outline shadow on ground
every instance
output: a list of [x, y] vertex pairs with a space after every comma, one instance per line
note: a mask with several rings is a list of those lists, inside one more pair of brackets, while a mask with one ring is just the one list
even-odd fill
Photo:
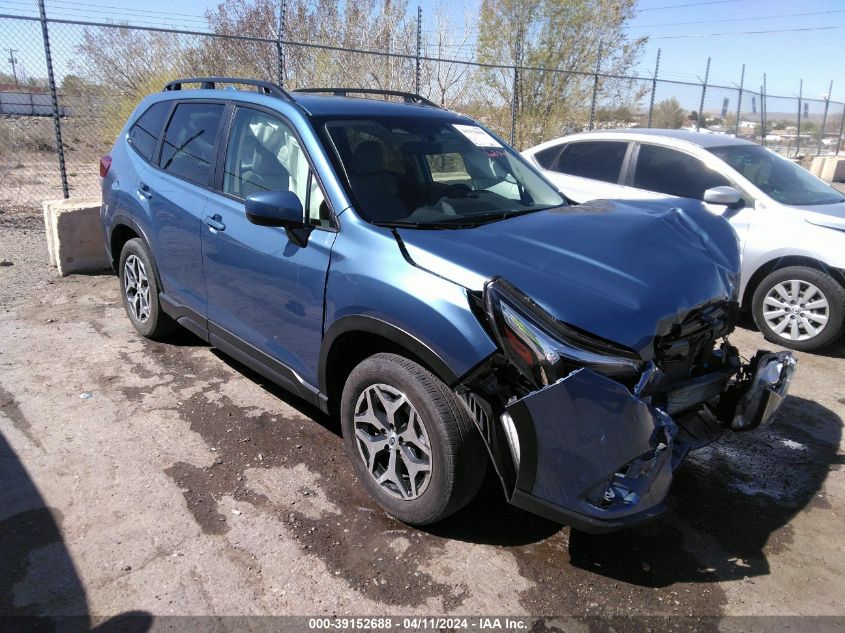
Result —
[[[126, 612], [94, 626], [88, 612], [85, 591], [62, 537], [60, 525], [62, 518], [58, 511], [47, 507], [21, 461], [4, 436], [0, 433], [0, 564], [0, 632], [5, 633], [66, 633], [88, 632], [95, 633], [144, 633], [151, 628], [153, 615], [139, 611]], [[10, 403], [4, 403], [5, 410]]]

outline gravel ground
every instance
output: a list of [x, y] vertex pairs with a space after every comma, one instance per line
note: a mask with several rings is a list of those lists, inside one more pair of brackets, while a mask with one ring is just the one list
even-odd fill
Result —
[[[0, 259], [13, 263], [0, 269], [0, 614], [79, 615], [85, 626], [129, 611], [146, 616], [151, 630], [167, 630], [168, 615], [341, 614], [397, 615], [484, 614], [542, 615], [533, 630], [610, 630], [598, 616], [669, 616], [695, 630], [738, 630], [737, 615], [845, 615], [845, 557], [841, 537], [845, 483], [842, 473], [842, 417], [845, 413], [845, 346], [841, 342], [823, 355], [801, 354], [793, 390], [774, 424], [762, 432], [727, 436], [692, 456], [677, 474], [666, 516], [638, 530], [599, 536], [576, 532], [509, 507], [491, 479], [470, 507], [443, 523], [423, 530], [410, 528], [381, 513], [357, 483], [345, 456], [337, 422], [293, 398], [186, 333], [166, 343], [152, 343], [136, 336], [123, 312], [113, 275], [56, 277], [48, 265], [40, 217], [0, 213]], [[766, 344], [757, 332], [740, 328], [731, 339], [747, 354]]]

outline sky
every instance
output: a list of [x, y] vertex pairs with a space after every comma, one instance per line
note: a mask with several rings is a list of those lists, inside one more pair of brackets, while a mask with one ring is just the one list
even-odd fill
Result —
[[[649, 36], [638, 69], [638, 75], [652, 76], [657, 50], [661, 50], [660, 78], [697, 82], [704, 76], [707, 60], [711, 57], [710, 82], [730, 86], [740, 83], [742, 65], [746, 64], [745, 87], [758, 91], [766, 72], [768, 92], [786, 97], [798, 96], [800, 78], [804, 80], [804, 97], [819, 99], [828, 93], [830, 81], [834, 81], [832, 95], [833, 100], [845, 101], [845, 75], [841, 61], [845, 39], [845, 0], [640, 0], [637, 4], [637, 13], [627, 29], [631, 37]], [[143, 4], [121, 0], [45, 0], [49, 17], [103, 21], [127, 20], [131, 23], [201, 30], [205, 28], [204, 11], [215, 6], [219, 0], [146, 0]], [[37, 23], [30, 24], [27, 33], [11, 32], [7, 21], [0, 20], [0, 47], [20, 49], [16, 56], [24, 66], [43, 67], [42, 54], [32, 44], [40, 34]], [[480, 0], [421, 0], [426, 38], [432, 33], [431, 17], [437, 1], [455, 12], [476, 16]], [[0, 14], [37, 15], [35, 0], [0, 0]], [[0, 51], [0, 70], [9, 73], [8, 52]], [[708, 102], [721, 99], [718, 89], [708, 96]], [[410, 0], [410, 10], [415, 13], [417, 2]], [[62, 56], [61, 42], [57, 42], [57, 55]], [[464, 49], [462, 57], [472, 52]]]

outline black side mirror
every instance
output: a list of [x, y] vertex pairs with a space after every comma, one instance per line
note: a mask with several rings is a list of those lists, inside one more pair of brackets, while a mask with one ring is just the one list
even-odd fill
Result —
[[287, 229], [295, 229], [304, 226], [304, 213], [302, 204], [298, 197], [292, 191], [270, 191], [266, 192], [253, 193], [245, 198], [245, 209], [247, 218], [251, 223], [262, 226], [283, 227]]
[[312, 227], [305, 224], [303, 206], [297, 195], [290, 191], [270, 191], [251, 194], [245, 200], [245, 209], [247, 218], [251, 223], [262, 226], [283, 227], [290, 241], [301, 247], [306, 247]]

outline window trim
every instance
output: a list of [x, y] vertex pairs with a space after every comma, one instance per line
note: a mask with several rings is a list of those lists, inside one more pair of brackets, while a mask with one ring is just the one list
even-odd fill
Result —
[[[216, 158], [218, 156], [221, 133], [225, 126], [225, 121], [227, 114], [228, 101], [220, 99], [192, 99], [173, 99], [172, 106], [161, 132], [154, 153], [155, 161], [148, 163], [162, 173], [186, 183], [200, 187], [207, 190], [213, 190], [211, 184], [207, 183], [205, 184], [188, 179], [165, 169], [160, 166], [160, 162], [165, 134], [175, 112], [179, 104], [190, 104], [199, 103], [222, 104], [224, 107], [216, 134], [214, 148], [211, 154]], [[213, 181], [213, 177], [217, 168], [210, 170], [210, 179], [208, 180]]]
[[213, 193], [244, 205], [244, 199], [227, 193], [223, 191], [223, 180], [225, 168], [225, 160], [231, 138], [231, 131], [238, 108], [253, 110], [277, 119], [291, 131], [308, 163], [309, 167], [309, 177], [307, 183], [306, 200], [302, 202], [304, 214], [307, 210], [310, 193], [310, 182], [312, 177], [316, 179], [330, 214], [331, 226], [325, 226], [309, 224], [305, 225], [315, 230], [320, 230], [336, 232], [340, 229], [338, 219], [321, 178], [308, 152], [296, 127], [288, 117], [276, 110], [257, 104], [247, 102], [229, 101], [230, 110], [221, 128], [223, 135], [217, 151], [216, 163], [211, 189]]
[[[756, 197], [750, 194], [746, 188], [740, 184], [733, 178], [729, 174], [725, 174], [722, 170], [717, 170], [708, 165], [706, 160], [692, 151], [667, 144], [650, 142], [643, 142], [638, 140], [631, 143], [636, 147], [632, 148], [629, 173], [625, 185], [634, 189], [669, 196], [673, 194], [667, 194], [649, 189], [644, 189], [635, 185], [634, 180], [639, 158], [639, 151], [642, 145], [647, 145], [654, 146], [678, 152], [697, 160], [707, 168], [723, 177], [727, 182], [741, 194], [745, 208], [753, 208], [756, 201]], [[704, 202], [696, 198], [690, 198], [697, 200]]]

